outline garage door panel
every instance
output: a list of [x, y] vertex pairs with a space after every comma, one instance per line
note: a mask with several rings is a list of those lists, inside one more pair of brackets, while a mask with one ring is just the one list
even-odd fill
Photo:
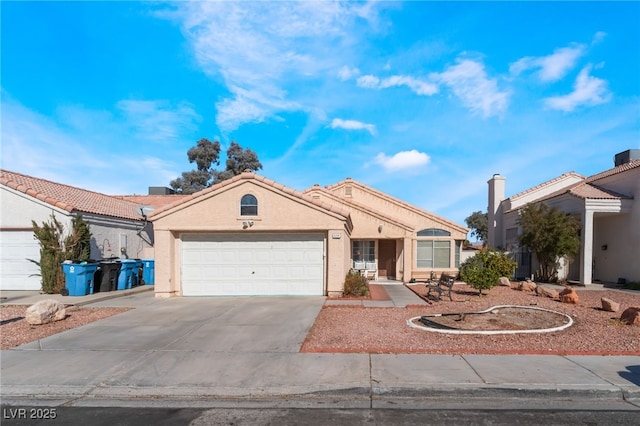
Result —
[[28, 260], [29, 259], [40, 260], [40, 249], [38, 241], [34, 239], [33, 231], [2, 231], [0, 234], [0, 290], [41, 290], [41, 279], [38, 266]]
[[324, 236], [320, 234], [189, 234], [182, 237], [182, 291], [184, 295], [324, 295]]

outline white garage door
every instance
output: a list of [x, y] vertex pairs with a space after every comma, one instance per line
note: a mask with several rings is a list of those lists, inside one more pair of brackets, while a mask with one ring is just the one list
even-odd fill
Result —
[[26, 259], [33, 259], [39, 262], [40, 254], [40, 250], [38, 241], [34, 239], [34, 235], [32, 231], [2, 231], [0, 234], [0, 290], [41, 290], [41, 276], [34, 276], [39, 273], [39, 267]]
[[182, 238], [182, 263], [181, 268], [183, 296], [198, 296], [213, 295], [218, 296], [241, 295], [324, 295], [324, 238], [322, 234], [184, 234]]

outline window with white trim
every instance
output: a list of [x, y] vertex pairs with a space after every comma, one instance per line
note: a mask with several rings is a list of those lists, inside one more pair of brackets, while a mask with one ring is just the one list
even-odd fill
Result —
[[355, 262], [375, 262], [375, 241], [369, 240], [353, 240], [352, 243], [352, 260]]
[[449, 268], [451, 258], [450, 254], [451, 246], [451, 241], [425, 240], [417, 240], [416, 263], [417, 268]]

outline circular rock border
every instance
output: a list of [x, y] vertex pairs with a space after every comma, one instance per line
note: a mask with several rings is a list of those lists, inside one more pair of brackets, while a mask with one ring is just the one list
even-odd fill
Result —
[[[410, 327], [427, 331], [448, 334], [476, 334], [485, 335], [508, 334], [542, 333], [554, 332], [563, 330], [569, 327], [573, 324], [573, 320], [569, 315], [559, 312], [547, 309], [532, 306], [512, 305], [495, 305], [483, 311], [473, 312], [473, 314], [481, 314], [488, 313], [495, 309], [506, 308], [517, 308], [544, 311], [553, 313], [568, 318], [568, 323], [561, 326], [551, 328], [543, 329], [517, 330], [461, 330], [441, 329], [425, 326], [427, 325], [419, 325], [413, 322], [422, 317], [422, 316], [410, 318], [407, 323]], [[428, 316], [438, 317], [440, 314], [433, 314]]]

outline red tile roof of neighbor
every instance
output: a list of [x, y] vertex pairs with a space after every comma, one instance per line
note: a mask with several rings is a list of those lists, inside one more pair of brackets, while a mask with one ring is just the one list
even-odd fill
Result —
[[631, 170], [640, 167], [640, 160], [634, 160], [630, 162], [599, 173], [586, 178], [582, 181], [565, 188], [561, 189], [542, 198], [538, 201], [546, 200], [560, 195], [567, 194], [583, 199], [594, 199], [611, 200], [632, 199], [633, 197], [629, 195], [619, 193], [596, 184], [599, 180]]
[[138, 203], [121, 199], [107, 195], [78, 188], [6, 170], [0, 168], [0, 184], [4, 185], [17, 191], [24, 193], [45, 203], [70, 212], [89, 213], [125, 219], [143, 220], [137, 211]]
[[640, 160], [632, 160], [632, 161], [594, 175], [590, 176], [586, 179], [586, 182], [592, 182], [614, 175], [625, 172], [629, 170], [634, 169], [640, 167]]

